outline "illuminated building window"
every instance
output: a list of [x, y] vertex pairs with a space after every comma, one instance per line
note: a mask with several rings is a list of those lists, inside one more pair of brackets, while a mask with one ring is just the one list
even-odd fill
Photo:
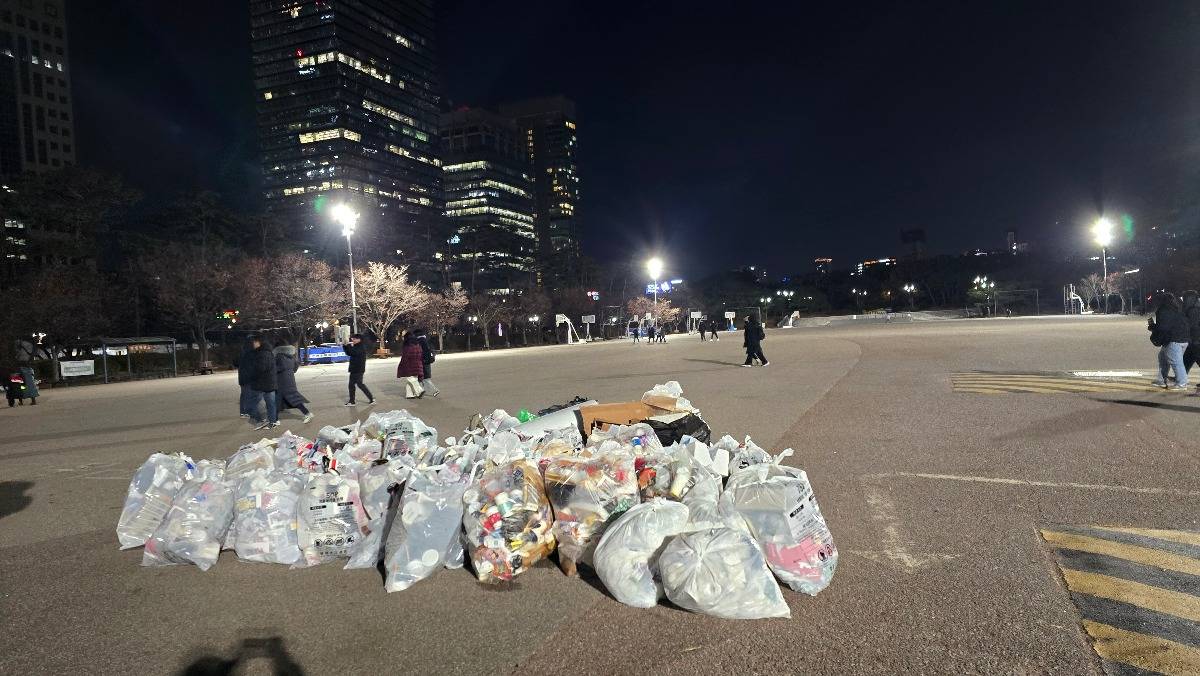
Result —
[[357, 142], [361, 141], [361, 134], [350, 130], [338, 128], [313, 132], [303, 133], [299, 135], [299, 139], [300, 143], [304, 144], [329, 140], [340, 138], [345, 138]]
[[566, 127], [573, 130], [577, 128], [576, 127], [575, 123], [570, 121], [566, 121], [565, 124]]
[[475, 170], [486, 170], [490, 168], [490, 163], [483, 161], [476, 161], [464, 163], [443, 166], [443, 170], [447, 172], [451, 172]]
[[413, 118], [365, 99], [361, 102], [363, 107], [374, 112], [378, 113], [411, 126], [415, 126], [416, 122]]
[[441, 161], [438, 159], [433, 159], [414, 153], [403, 147], [389, 144], [386, 148], [389, 152], [435, 166], [441, 166]]
[[269, 91], [263, 93], [263, 96], [265, 100], [271, 100], [273, 97], [273, 92]]

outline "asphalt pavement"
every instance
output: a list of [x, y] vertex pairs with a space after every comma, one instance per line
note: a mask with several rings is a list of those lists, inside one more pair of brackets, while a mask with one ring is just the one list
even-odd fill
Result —
[[[0, 410], [0, 673], [217, 673], [239, 658], [258, 674], [273, 660], [309, 673], [901, 673], [1136, 673], [1137, 668], [1169, 672], [1200, 664], [1200, 638], [1188, 645], [1187, 623], [1169, 646], [1183, 646], [1164, 663], [1124, 650], [1128, 633], [1153, 632], [1085, 604], [1099, 593], [1091, 574], [1118, 575], [1073, 550], [1063, 555], [1061, 538], [1110, 526], [1133, 529], [1187, 560], [1188, 534], [1200, 531], [1200, 398], [1146, 387], [1156, 360], [1142, 321], [1114, 316], [867, 324], [771, 331], [763, 345], [771, 366], [743, 370], [740, 335], [726, 334], [716, 343], [679, 335], [663, 346], [624, 341], [440, 356], [434, 371], [443, 396], [405, 402], [393, 360], [371, 361], [366, 380], [379, 400], [374, 410], [407, 408], [446, 435], [459, 433], [473, 413], [539, 408], [581, 395], [604, 401], [634, 400], [656, 383], [677, 379], [717, 434], [747, 435], [772, 452], [794, 447], [789, 463], [807, 470], [841, 555], [832, 585], [814, 598], [784, 589], [793, 619], [733, 622], [692, 614], [665, 604], [645, 611], [622, 606], [594, 579], [569, 579], [547, 562], [502, 588], [481, 585], [466, 571], [442, 571], [402, 593], [386, 594], [378, 572], [328, 565], [307, 569], [241, 562], [229, 551], [207, 573], [190, 566], [141, 568], [141, 550], [118, 551], [115, 528], [130, 476], [150, 452], [161, 450], [217, 459], [262, 436], [238, 417], [235, 373], [44, 391], [38, 406]], [[317, 416], [308, 426], [286, 415], [283, 428], [311, 437], [322, 424], [348, 424], [372, 409], [345, 407], [345, 366], [305, 366], [296, 378]], [[1188, 564], [1169, 559], [1183, 577], [1173, 593], [1189, 594]], [[1169, 597], [1165, 612], [1186, 615], [1191, 601]], [[1110, 536], [1108, 548], [1087, 555], [1129, 558]], [[1130, 370], [1144, 375], [1077, 375]]]

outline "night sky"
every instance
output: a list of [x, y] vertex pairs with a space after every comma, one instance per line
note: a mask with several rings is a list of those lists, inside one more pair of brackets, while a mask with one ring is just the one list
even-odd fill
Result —
[[[900, 253], [899, 230], [924, 227], [931, 253], [1002, 247], [1007, 228], [1047, 250], [1083, 247], [1086, 227], [1099, 213], [1132, 215], [1137, 226], [1172, 225], [1173, 211], [1200, 190], [1200, 2], [1147, 2], [858, 3], [855, 7], [791, 7], [792, 3], [694, 3], [442, 2], [437, 6], [442, 87], [453, 105], [486, 104], [527, 96], [562, 93], [578, 102], [585, 251], [604, 261], [662, 250], [676, 274], [691, 276], [752, 262], [779, 273], [809, 270], [813, 256], [833, 256], [837, 265]], [[258, 200], [246, 0], [170, 3], [159, 0], [67, 0], [80, 162], [118, 171], [155, 200], [191, 186], [219, 189], [236, 205], [251, 209]]]

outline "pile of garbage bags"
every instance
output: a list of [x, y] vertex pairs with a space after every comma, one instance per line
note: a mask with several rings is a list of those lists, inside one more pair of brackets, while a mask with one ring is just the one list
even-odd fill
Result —
[[240, 447], [228, 459], [194, 461], [184, 454], [153, 453], [135, 473], [116, 529], [121, 549], [143, 547], [142, 566], [192, 564], [205, 571], [216, 563], [222, 550], [232, 550], [240, 560], [303, 567], [339, 562], [347, 569], [382, 567], [387, 592], [402, 591], [442, 569], [468, 567], [481, 584], [509, 583], [538, 562], [553, 557], [568, 575], [588, 566], [618, 601], [634, 607], [652, 607], [665, 598], [684, 609], [729, 619], [791, 617], [779, 584], [813, 596], [830, 584], [839, 556], [805, 471], [783, 464], [791, 450], [772, 456], [748, 438], [714, 437], [700, 414], [674, 381], [654, 387], [636, 402], [600, 403], [579, 397], [569, 403], [514, 417], [502, 410], [474, 417], [462, 435], [438, 440], [438, 431], [404, 410], [376, 413], [349, 427], [325, 426], [312, 441], [289, 433]]

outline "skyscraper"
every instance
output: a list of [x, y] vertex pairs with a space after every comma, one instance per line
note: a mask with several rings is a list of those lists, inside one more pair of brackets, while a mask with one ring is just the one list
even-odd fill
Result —
[[524, 138], [526, 152], [536, 180], [535, 213], [540, 262], [544, 270], [554, 278], [572, 278], [577, 272], [580, 230], [578, 209], [580, 201], [580, 181], [577, 163], [577, 123], [574, 103], [561, 95], [510, 103], [500, 107], [500, 113], [515, 119]]
[[441, 162], [438, 150], [438, 87], [435, 68], [432, 0], [252, 0], [250, 8], [258, 128], [268, 209], [283, 217], [296, 241], [328, 257], [340, 252], [340, 229], [332, 223], [327, 210], [335, 203], [346, 202], [361, 213], [355, 240], [368, 258], [433, 264], [432, 254], [444, 236]]
[[75, 164], [75, 146], [64, 6], [64, 0], [0, 0], [0, 141], [0, 174], [46, 171]]
[[510, 289], [522, 282], [530, 282], [535, 260], [536, 239], [533, 214], [534, 182], [527, 159], [524, 135], [512, 120], [480, 108], [466, 108], [443, 114], [441, 135], [446, 158], [443, 168], [447, 215], [452, 233], [438, 257], [446, 262], [452, 281], [461, 281], [469, 292]]

